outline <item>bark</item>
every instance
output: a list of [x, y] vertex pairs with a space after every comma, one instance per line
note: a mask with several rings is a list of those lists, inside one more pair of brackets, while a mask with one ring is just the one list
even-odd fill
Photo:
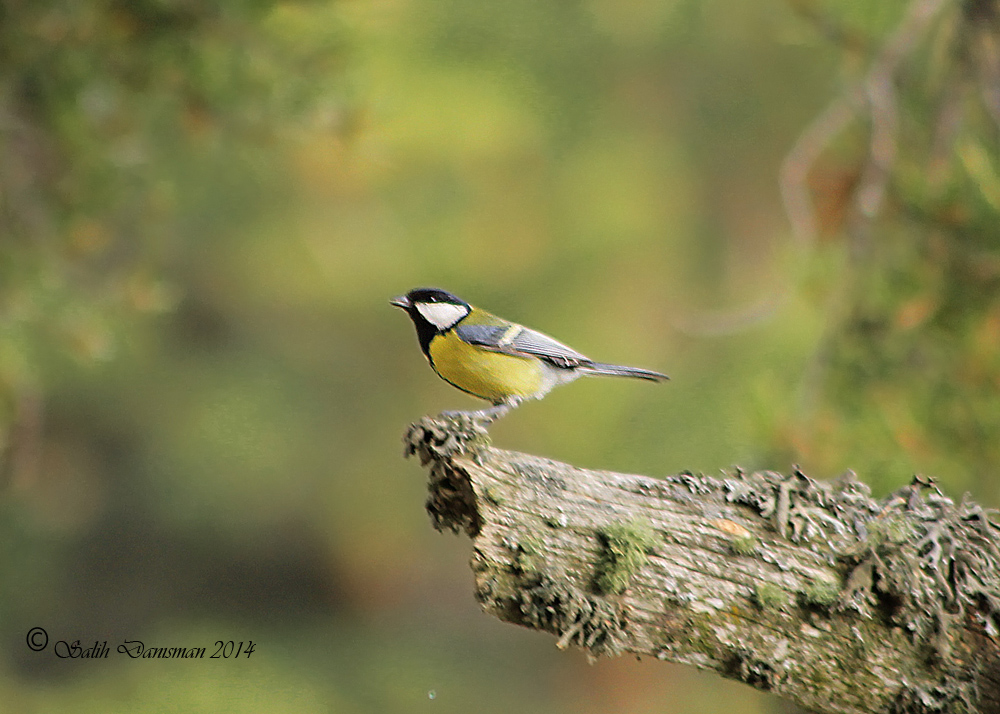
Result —
[[850, 473], [831, 483], [818, 482], [795, 469], [791, 474], [734, 471], [715, 476], [687, 473], [660, 478], [587, 470], [543, 458], [492, 448], [487, 432], [460, 415], [421, 419], [405, 436], [407, 455], [416, 454], [429, 470], [428, 510], [437, 529], [464, 532], [472, 539], [476, 596], [485, 611], [505, 621], [553, 633], [559, 647], [580, 646], [594, 656], [628, 653], [693, 665], [774, 693], [816, 712], [1000, 712], [1000, 531], [986, 511], [966, 499], [957, 504], [922, 478], [882, 500], [871, 499], [869, 488]]

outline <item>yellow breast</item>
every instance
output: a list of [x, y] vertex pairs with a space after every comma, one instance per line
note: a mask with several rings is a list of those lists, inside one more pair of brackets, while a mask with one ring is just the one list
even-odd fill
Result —
[[442, 378], [464, 391], [494, 403], [499, 403], [511, 397], [530, 398], [541, 390], [543, 383], [543, 368], [538, 360], [513, 356], [480, 349], [463, 342], [454, 332], [449, 332], [435, 338], [430, 345], [430, 353], [435, 370]]

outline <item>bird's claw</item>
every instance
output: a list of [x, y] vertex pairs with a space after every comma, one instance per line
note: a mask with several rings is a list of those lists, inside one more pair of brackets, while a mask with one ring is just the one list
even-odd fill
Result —
[[445, 411], [441, 412], [441, 416], [447, 419], [455, 419], [468, 418], [474, 423], [480, 426], [486, 426], [492, 423], [507, 413], [514, 406], [506, 403], [484, 409], [472, 411]]

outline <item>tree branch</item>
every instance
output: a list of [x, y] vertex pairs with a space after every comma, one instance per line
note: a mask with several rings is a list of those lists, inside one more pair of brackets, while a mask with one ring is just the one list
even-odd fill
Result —
[[543, 458], [491, 448], [487, 432], [463, 417], [424, 418], [411, 426], [404, 440], [407, 455], [417, 454], [430, 473], [427, 507], [437, 530], [465, 531], [472, 539], [476, 596], [486, 611], [506, 621], [553, 633], [560, 649], [574, 644], [597, 656], [628, 652], [693, 665], [777, 694], [817, 712], [1000, 712], [1000, 529], [982, 508], [966, 500], [958, 505], [922, 478], [879, 502], [851, 472], [832, 483], [817, 482], [796, 469], [792, 474], [727, 472], [718, 477], [686, 473], [660, 478], [587, 470]]

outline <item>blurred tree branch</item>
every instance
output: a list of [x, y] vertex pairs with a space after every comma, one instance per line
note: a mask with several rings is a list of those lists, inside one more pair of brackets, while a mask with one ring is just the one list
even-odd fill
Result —
[[809, 174], [821, 156], [852, 121], [861, 118], [867, 119], [870, 126], [869, 148], [866, 164], [854, 190], [855, 218], [852, 223], [855, 242], [860, 242], [871, 221], [880, 214], [888, 181], [894, 167], [897, 149], [899, 116], [896, 82], [901, 67], [928, 33], [933, 22], [950, 0], [913, 0], [899, 24], [881, 46], [864, 77], [844, 90], [804, 131], [783, 163], [780, 183], [786, 210], [797, 242], [806, 247], [812, 246], [818, 234], [818, 226], [808, 187]]
[[506, 621], [553, 633], [560, 648], [574, 644], [597, 656], [630, 653], [696, 666], [774, 693], [819, 713], [1000, 711], [1000, 529], [983, 509], [967, 500], [957, 505], [924, 478], [878, 502], [851, 472], [832, 484], [815, 481], [796, 469], [792, 474], [728, 472], [716, 477], [686, 473], [661, 478], [587, 470], [543, 458], [491, 448], [487, 432], [463, 418], [441, 417], [414, 423], [404, 439], [407, 455], [417, 454], [430, 473], [427, 507], [437, 530], [464, 531], [472, 538], [476, 596], [486, 611]]
[[843, 51], [845, 74], [852, 76], [802, 133], [781, 165], [780, 187], [794, 242], [803, 251], [830, 256], [829, 243], [840, 243], [843, 266], [829, 283], [808, 286], [821, 300], [826, 325], [800, 385], [800, 407], [785, 430], [776, 431], [775, 454], [834, 469], [846, 462], [865, 467], [892, 458], [904, 473], [919, 464], [942, 474], [952, 469], [967, 474], [969, 484], [986, 483], [1000, 451], [992, 435], [998, 422], [995, 385], [1000, 355], [993, 347], [1000, 327], [1000, 231], [1000, 171], [997, 167], [1000, 83], [1000, 6], [993, 0], [907, 0], [878, 7], [894, 19], [883, 31], [871, 27], [872, 13], [844, 3], [789, 0], [796, 11]]

